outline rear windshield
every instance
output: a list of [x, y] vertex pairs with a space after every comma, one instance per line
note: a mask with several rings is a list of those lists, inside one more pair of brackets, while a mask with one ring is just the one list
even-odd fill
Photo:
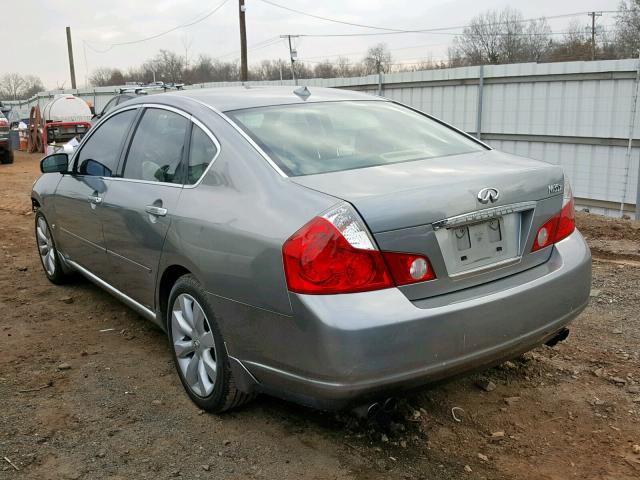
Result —
[[271, 158], [288, 176], [300, 176], [405, 162], [485, 150], [481, 144], [426, 116], [390, 102], [378, 101], [341, 101], [264, 107], [226, 112]]

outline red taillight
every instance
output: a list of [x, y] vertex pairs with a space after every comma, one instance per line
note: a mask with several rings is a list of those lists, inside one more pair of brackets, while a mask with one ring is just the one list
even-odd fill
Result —
[[284, 266], [289, 290], [300, 293], [317, 294], [328, 294], [347, 293], [386, 288], [394, 286], [380, 252], [376, 250], [355, 249], [327, 219], [316, 217], [286, 241], [283, 247]]
[[426, 257], [420, 255], [392, 252], [383, 252], [384, 258], [388, 266], [394, 280], [397, 285], [403, 285], [430, 280], [435, 279], [435, 274], [429, 261]]
[[2, 118], [1, 120], [0, 118], [0, 127], [8, 127], [9, 125], [8, 121], [6, 119]]
[[559, 215], [551, 219], [542, 226], [538, 231], [534, 240], [532, 251], [536, 251], [541, 249], [554, 243], [554, 238], [557, 227]]
[[557, 242], [567, 237], [574, 232], [575, 228], [575, 214], [574, 201], [572, 195], [568, 202], [563, 207], [560, 214], [557, 229], [555, 236], [554, 242]]
[[536, 251], [555, 243], [569, 236], [575, 229], [575, 214], [574, 201], [569, 183], [565, 181], [563, 205], [560, 213], [549, 220], [539, 229], [534, 240], [532, 251]]
[[435, 275], [427, 258], [421, 255], [391, 252], [379, 252], [368, 234], [365, 226], [350, 206], [344, 204], [321, 217], [316, 217], [291, 236], [283, 245], [283, 257], [285, 274], [289, 290], [294, 292], [308, 294], [341, 294], [376, 290], [434, 279]]

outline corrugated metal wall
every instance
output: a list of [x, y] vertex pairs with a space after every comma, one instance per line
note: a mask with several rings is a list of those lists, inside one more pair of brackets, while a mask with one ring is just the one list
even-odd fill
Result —
[[[629, 210], [635, 204], [640, 152], [640, 121], [636, 119], [631, 160], [628, 165], [625, 158], [630, 125], [630, 116], [638, 60], [628, 60], [485, 66], [483, 72], [481, 131], [483, 140], [497, 149], [562, 165], [572, 183], [575, 195], [594, 210], [603, 213], [615, 213], [624, 199]], [[382, 95], [424, 111], [470, 133], [476, 134], [479, 87], [480, 66], [449, 69], [399, 73], [382, 76]], [[351, 89], [378, 93], [378, 75], [364, 77], [302, 80], [300, 84]], [[112, 87], [71, 91], [94, 103], [99, 112], [115, 93]], [[37, 102], [42, 108], [55, 92], [46, 92], [22, 106], [26, 110]], [[190, 86], [186, 88], [224, 87], [241, 84], [235, 81]], [[290, 81], [248, 82], [266, 85], [291, 85]]]

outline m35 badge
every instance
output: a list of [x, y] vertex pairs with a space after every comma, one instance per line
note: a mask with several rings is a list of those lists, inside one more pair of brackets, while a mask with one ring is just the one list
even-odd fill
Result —
[[555, 183], [557, 184], [552, 184], [548, 185], [548, 190], [549, 194], [555, 194], [562, 193], [563, 191], [563, 185], [561, 184]]

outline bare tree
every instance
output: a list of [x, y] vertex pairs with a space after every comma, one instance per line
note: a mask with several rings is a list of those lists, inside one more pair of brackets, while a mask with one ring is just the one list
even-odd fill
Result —
[[44, 92], [45, 88], [40, 78], [36, 76], [32, 75], [26, 75], [23, 77], [24, 81], [24, 90], [22, 94], [22, 98], [30, 98], [40, 92]]
[[502, 63], [513, 63], [526, 61], [526, 44], [524, 19], [521, 12], [508, 7], [501, 11], [498, 17], [499, 24], [497, 26], [501, 34], [499, 38], [499, 55]]
[[334, 65], [327, 60], [323, 61], [315, 65], [313, 70], [313, 74], [315, 78], [331, 78], [336, 76], [335, 69]]
[[500, 63], [500, 48], [502, 31], [500, 23], [500, 13], [494, 10], [491, 10], [474, 17], [471, 21], [468, 27], [465, 27], [461, 36], [454, 39], [453, 45], [450, 51], [450, 57], [453, 56], [462, 64], [481, 64], [485, 63], [494, 64]]
[[2, 98], [14, 100], [20, 99], [24, 90], [25, 85], [25, 81], [23, 77], [19, 74], [15, 73], [7, 73], [0, 78], [0, 94]]
[[526, 60], [531, 61], [539, 62], [544, 60], [552, 47], [551, 33], [551, 29], [544, 17], [539, 19], [530, 21], [526, 28], [524, 45]]
[[336, 60], [335, 66], [335, 70], [336, 76], [341, 77], [346, 77], [353, 76], [353, 71], [354, 69], [350, 61], [347, 57], [341, 56]]
[[121, 85], [125, 83], [125, 77], [123, 73], [118, 69], [102, 67], [93, 71], [89, 78], [89, 82], [94, 86], [106, 86]]
[[155, 72], [156, 79], [166, 82], [172, 82], [176, 83], [182, 81], [183, 73], [183, 60], [179, 55], [174, 52], [163, 49], [152, 59], [141, 66], [145, 72]]
[[454, 39], [453, 45], [449, 50], [449, 59], [451, 64], [455, 66], [464, 65], [495, 64], [542, 60], [550, 47], [551, 39], [550, 35], [551, 31], [545, 19], [525, 21], [521, 12], [508, 7], [501, 10], [490, 10], [480, 14], [472, 19], [468, 27], [465, 27], [461, 36]]
[[636, 57], [640, 48], [640, 0], [621, 0], [619, 8], [619, 14], [616, 18], [616, 23], [615, 38], [616, 48], [620, 57]]
[[552, 61], [591, 60], [591, 44], [590, 37], [587, 33], [585, 26], [576, 20], [572, 20], [566, 29], [567, 30], [562, 39], [554, 43], [548, 58]]
[[364, 74], [387, 73], [391, 70], [392, 57], [386, 45], [382, 43], [380, 43], [370, 48], [369, 48], [366, 55], [362, 61], [364, 68]]
[[44, 90], [44, 87], [40, 78], [32, 75], [22, 75], [15, 73], [10, 73], [3, 75], [0, 79], [0, 99], [11, 100], [16, 100], [27, 99]]

